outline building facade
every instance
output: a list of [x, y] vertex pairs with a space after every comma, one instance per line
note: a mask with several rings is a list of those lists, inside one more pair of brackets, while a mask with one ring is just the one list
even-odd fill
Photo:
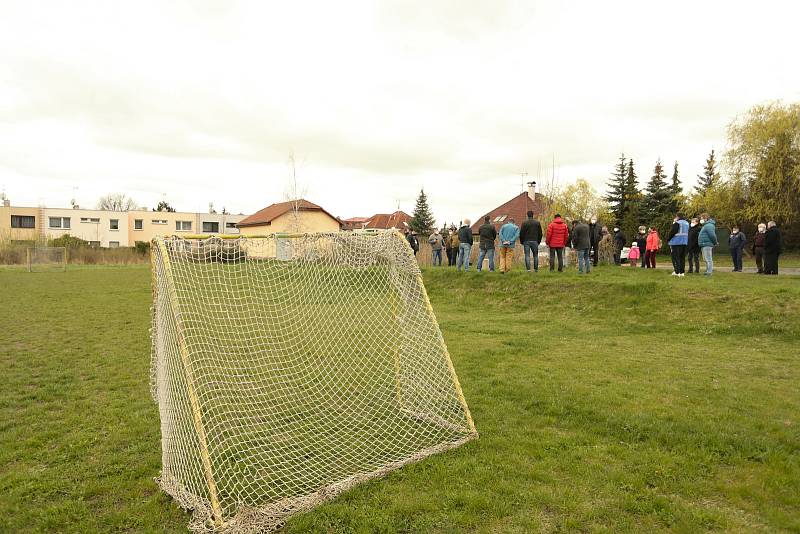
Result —
[[110, 248], [135, 246], [136, 242], [149, 242], [156, 236], [211, 234], [239, 235], [238, 222], [244, 219], [245, 215], [217, 214], [190, 212], [161, 212], [140, 210], [125, 212], [101, 210], [11, 206], [9, 202], [5, 202], [0, 208], [0, 241], [7, 240], [13, 242], [33, 242], [44, 238], [54, 239], [68, 235], [87, 241], [91, 246]]

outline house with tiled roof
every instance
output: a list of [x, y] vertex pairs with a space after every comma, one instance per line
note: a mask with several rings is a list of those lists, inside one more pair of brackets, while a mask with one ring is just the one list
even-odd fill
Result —
[[533, 211], [534, 217], [540, 219], [545, 214], [547, 207], [547, 202], [546, 197], [536, 191], [536, 182], [529, 182], [527, 191], [519, 194], [503, 204], [484, 214], [477, 218], [471, 228], [473, 234], [478, 234], [478, 230], [484, 223], [484, 218], [488, 215], [492, 224], [498, 229], [510, 219], [513, 218], [518, 226], [527, 218], [527, 211]]
[[342, 230], [359, 230], [364, 229], [369, 217], [352, 217], [347, 219], [341, 219], [342, 225]]
[[365, 229], [396, 229], [401, 230], [409, 229], [412, 217], [406, 213], [400, 210], [390, 214], [375, 214], [367, 220], [364, 226]]
[[241, 220], [237, 225], [241, 235], [263, 235], [277, 233], [302, 233], [325, 232], [338, 232], [341, 228], [341, 222], [322, 207], [304, 199], [299, 199], [273, 204]]

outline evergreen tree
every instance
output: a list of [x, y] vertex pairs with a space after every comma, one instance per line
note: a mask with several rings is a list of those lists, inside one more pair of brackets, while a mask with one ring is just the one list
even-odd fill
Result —
[[611, 212], [614, 216], [615, 220], [619, 221], [623, 219], [624, 215], [626, 198], [625, 197], [627, 170], [626, 163], [626, 159], [623, 153], [615, 167], [615, 171], [613, 172], [611, 181], [607, 184], [608, 192], [605, 199], [609, 204]]
[[704, 195], [707, 190], [714, 185], [719, 176], [716, 169], [716, 163], [715, 151], [712, 149], [706, 161], [702, 175], [698, 175], [698, 183], [695, 187], [696, 194], [701, 196]]
[[426, 194], [424, 193], [424, 189], [421, 189], [418, 197], [416, 203], [412, 218], [409, 223], [411, 229], [424, 236], [428, 236], [433, 228], [435, 227], [435, 219], [429, 207]]
[[622, 216], [618, 221], [622, 229], [625, 236], [632, 238], [640, 224], [642, 196], [639, 190], [637, 176], [635, 172], [634, 162], [632, 158], [628, 160], [625, 177], [624, 190], [625, 207]]
[[670, 214], [671, 208], [670, 204], [672, 196], [671, 187], [667, 185], [666, 176], [663, 171], [663, 167], [660, 158], [655, 165], [654, 172], [647, 185], [643, 202], [643, 215], [648, 224], [654, 224], [665, 216]]
[[681, 210], [683, 203], [683, 194], [679, 176], [678, 164], [677, 160], [674, 164], [673, 173], [670, 186], [670, 192], [671, 196], [670, 203], [670, 213], [674, 214]]

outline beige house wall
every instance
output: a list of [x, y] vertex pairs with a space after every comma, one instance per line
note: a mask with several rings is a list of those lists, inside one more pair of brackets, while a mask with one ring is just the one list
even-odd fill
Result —
[[[0, 206], [0, 243], [7, 240], [16, 241], [33, 241], [37, 240], [41, 226], [40, 213], [40, 208], [28, 207]], [[11, 215], [31, 216], [35, 216], [35, 227], [30, 229], [11, 228]]]
[[282, 215], [274, 219], [270, 224], [244, 227], [240, 229], [242, 235], [266, 235], [276, 233], [305, 233], [328, 232], [338, 232], [340, 229], [339, 221], [320, 211], [300, 211], [296, 213], [290, 212]]
[[[228, 224], [235, 224], [244, 219], [245, 215], [216, 214], [184, 212], [129, 211], [128, 216], [128, 227], [131, 246], [134, 246], [136, 241], [149, 242], [156, 236], [187, 235], [207, 234], [211, 232], [203, 232], [204, 223], [217, 223], [219, 230], [218, 234], [231, 235], [236, 235], [240, 232], [237, 227], [229, 228]], [[180, 225], [182, 229], [178, 229], [178, 221], [184, 223], [188, 222], [190, 229], [184, 230], [185, 224]], [[141, 220], [142, 229], [136, 229], [136, 220]], [[164, 225], [153, 221], [167, 221]]]
[[[121, 212], [102, 210], [74, 209], [65, 208], [44, 208], [44, 232], [48, 239], [55, 239], [68, 234], [90, 242], [98, 243], [102, 247], [118, 246], [123, 247], [130, 246], [128, 235], [128, 212]], [[69, 228], [60, 228], [52, 225], [52, 218], [60, 219], [59, 223], [64, 224], [63, 218], [69, 218]], [[117, 221], [117, 229], [112, 229], [111, 221]]]

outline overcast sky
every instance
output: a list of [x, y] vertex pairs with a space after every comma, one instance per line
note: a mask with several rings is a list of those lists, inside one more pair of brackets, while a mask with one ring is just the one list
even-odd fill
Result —
[[800, 2], [622, 1], [553, 2], [454, 1], [274, 2], [16, 1], [0, 0], [0, 185], [15, 205], [67, 206], [74, 196], [83, 207], [94, 207], [100, 195], [119, 190], [149, 208], [165, 197], [177, 209], [206, 211], [208, 203], [246, 214], [285, 198], [290, 189], [289, 154], [297, 159], [297, 180], [306, 197], [343, 218], [413, 208], [415, 196], [423, 185], [439, 222], [478, 216], [520, 192], [520, 172], [549, 174], [552, 155], [561, 184], [585, 177], [602, 190], [621, 150], [635, 158], [642, 184], [659, 156], [669, 168], [678, 159], [687, 190], [692, 186], [710, 148], [725, 148], [725, 125], [752, 105], [772, 99], [800, 101], [797, 28]]

